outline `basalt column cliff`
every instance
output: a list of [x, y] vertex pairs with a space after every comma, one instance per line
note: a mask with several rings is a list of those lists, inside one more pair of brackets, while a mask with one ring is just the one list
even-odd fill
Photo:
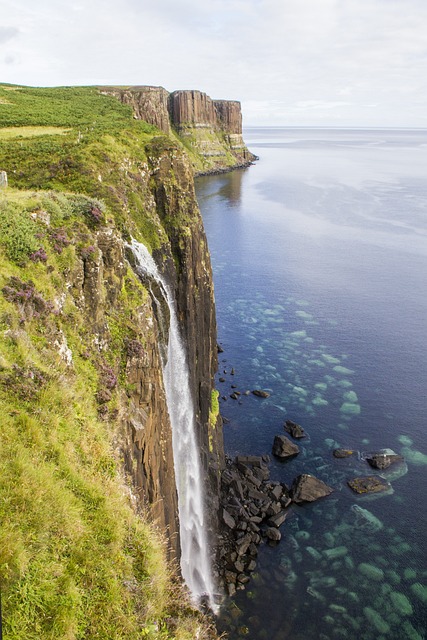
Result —
[[240, 101], [214, 100], [204, 93], [196, 90], [180, 90], [169, 93], [161, 87], [139, 87], [120, 88], [104, 87], [101, 91], [114, 95], [124, 103], [132, 106], [135, 118], [142, 119], [156, 126], [164, 132], [178, 137], [188, 152], [196, 174], [213, 173], [249, 165], [256, 157], [247, 149], [242, 136], [242, 118]]

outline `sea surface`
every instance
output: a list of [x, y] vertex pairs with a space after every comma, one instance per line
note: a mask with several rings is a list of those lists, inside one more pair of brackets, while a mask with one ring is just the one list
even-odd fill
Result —
[[[284, 434], [283, 422], [290, 418], [303, 426], [309, 437], [299, 442], [301, 454], [285, 463], [271, 457], [270, 478], [289, 484], [299, 473], [312, 473], [335, 488], [330, 496], [311, 504], [292, 507], [291, 515], [281, 528], [282, 539], [278, 546], [260, 545], [256, 568], [246, 589], [224, 602], [217, 626], [232, 640], [245, 637], [254, 640], [421, 640], [427, 635], [427, 130], [397, 130], [252, 128], [244, 132], [246, 143], [260, 159], [249, 169], [197, 179], [196, 186], [213, 262], [219, 340], [224, 350], [220, 355], [220, 410], [227, 421], [223, 428], [227, 454], [270, 454], [275, 434]], [[349, 478], [373, 474], [364, 458], [365, 453], [389, 448], [406, 459], [383, 473], [392, 485], [388, 493], [359, 497], [346, 485]], [[332, 453], [337, 446], [357, 451], [348, 459], [335, 459]], [[271, 392], [267, 400], [243, 393], [258, 388]], [[233, 383], [242, 394], [237, 401], [230, 398]]]

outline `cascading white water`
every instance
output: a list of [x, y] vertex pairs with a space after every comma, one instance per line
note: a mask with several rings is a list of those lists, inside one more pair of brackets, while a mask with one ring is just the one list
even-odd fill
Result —
[[203, 492], [204, 483], [201, 472], [198, 447], [196, 441], [194, 408], [190, 388], [189, 374], [185, 351], [181, 340], [174, 299], [168, 285], [161, 275], [152, 257], [144, 245], [132, 240], [131, 248], [137, 260], [142, 273], [152, 277], [158, 284], [162, 290], [170, 311], [170, 321], [167, 351], [167, 361], [163, 363], [163, 375], [168, 407], [172, 428], [172, 443], [177, 490], [180, 528], [181, 556], [180, 560], [182, 575], [196, 604], [200, 604], [202, 597], [206, 600], [210, 608], [215, 612], [214, 587], [205, 526]]

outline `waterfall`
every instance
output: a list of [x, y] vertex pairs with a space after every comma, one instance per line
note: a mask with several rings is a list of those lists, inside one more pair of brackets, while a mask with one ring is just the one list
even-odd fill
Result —
[[[185, 350], [181, 339], [175, 306], [175, 300], [168, 285], [161, 275], [152, 257], [144, 245], [132, 240], [130, 247], [137, 260], [142, 275], [147, 275], [157, 282], [168, 305], [170, 313], [170, 320], [167, 350], [167, 358], [163, 358], [163, 376], [168, 408], [172, 429], [172, 441], [178, 503], [180, 530], [181, 554], [180, 562], [182, 575], [190, 591], [193, 601], [198, 605], [203, 598], [215, 613], [216, 607], [214, 600], [214, 587], [205, 524], [203, 493], [204, 484], [200, 465], [199, 452], [196, 439], [194, 407], [190, 389], [189, 374]], [[156, 306], [160, 307], [159, 301], [153, 296]]]

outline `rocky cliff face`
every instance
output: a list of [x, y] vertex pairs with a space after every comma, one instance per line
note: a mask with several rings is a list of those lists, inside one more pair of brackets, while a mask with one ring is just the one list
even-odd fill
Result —
[[[187, 154], [170, 118], [170, 94], [157, 87], [140, 87], [99, 92], [94, 88], [36, 90], [19, 88], [19, 101], [5, 104], [11, 120], [19, 110], [23, 127], [53, 125], [54, 134], [45, 129], [46, 136], [25, 136], [5, 140], [0, 147], [0, 165], [10, 178], [0, 208], [0, 306], [3, 328], [0, 344], [0, 400], [7, 402], [7, 427], [0, 435], [1, 445], [17, 442], [27, 463], [15, 466], [13, 446], [10, 450], [11, 488], [20, 488], [21, 468], [30, 494], [35, 486], [34, 509], [47, 501], [47, 514], [21, 527], [25, 514], [7, 512], [13, 534], [1, 548], [14, 547], [8, 542], [16, 537], [25, 556], [8, 582], [7, 593], [17, 593], [17, 616], [21, 615], [20, 584], [44, 583], [39, 563], [40, 548], [53, 566], [48, 596], [55, 608], [46, 608], [46, 625], [57, 624], [57, 594], [70, 584], [70, 611], [78, 610], [77, 621], [87, 620], [86, 597], [107, 594], [104, 604], [89, 605], [96, 613], [90, 625], [115, 618], [108, 628], [125, 628], [131, 598], [138, 627], [174, 616], [153, 614], [144, 599], [153, 584], [168, 578], [155, 573], [155, 557], [148, 555], [146, 529], [153, 535], [151, 521], [167, 534], [170, 557], [180, 556], [179, 528], [171, 428], [161, 365], [162, 346], [167, 338], [167, 321], [160, 326], [147, 283], [138, 271], [128, 245], [132, 237], [147, 246], [174, 292], [182, 335], [186, 344], [199, 447], [212, 526], [216, 525], [220, 473], [224, 463], [221, 425], [214, 383], [217, 355], [214, 297], [209, 253], [194, 190], [194, 165], [205, 161], [192, 149]], [[197, 130], [197, 119], [212, 118], [207, 131], [216, 130], [219, 111], [206, 95], [195, 110], [196, 96], [186, 104], [194, 113], [193, 130]], [[113, 608], [118, 588], [123, 592], [117, 610]], [[67, 107], [58, 116], [52, 104]], [[75, 592], [86, 594], [77, 605]], [[154, 132], [142, 118], [158, 127]], [[57, 124], [68, 128], [56, 134]], [[136, 636], [124, 629], [122, 637]], [[50, 514], [59, 521], [52, 525]]]
[[[153, 144], [150, 148], [150, 167], [154, 180], [154, 192], [158, 213], [170, 239], [170, 248], [165, 246], [154, 252], [157, 262], [164, 265], [165, 274], [175, 291], [179, 318], [187, 348], [192, 392], [195, 403], [197, 433], [203, 467], [209, 486], [207, 493], [211, 515], [214, 519], [218, 504], [219, 486], [219, 474], [224, 462], [222, 431], [221, 423], [212, 406], [215, 402], [214, 377], [217, 365], [216, 322], [212, 274], [207, 242], [202, 221], [195, 196], [193, 176], [190, 164], [184, 155], [174, 153], [172, 144], [168, 153]], [[171, 252], [174, 259], [165, 259]]]
[[[195, 196], [193, 179], [195, 158], [202, 165], [216, 147], [222, 168], [224, 158], [233, 165], [239, 162], [239, 156], [232, 154], [226, 136], [238, 136], [241, 129], [240, 105], [235, 102], [214, 103], [207, 95], [197, 91], [169, 94], [160, 87], [136, 87], [132, 88], [103, 88], [95, 97], [89, 89], [84, 100], [98, 101], [103, 118], [98, 132], [79, 126], [85, 133], [76, 140], [75, 130], [62, 137], [52, 136], [48, 155], [36, 137], [4, 146], [0, 154], [2, 164], [13, 180], [12, 187], [84, 193], [87, 198], [98, 199], [92, 207], [82, 196], [72, 196], [72, 204], [65, 203], [64, 224], [70, 229], [66, 242], [75, 247], [76, 255], [67, 278], [67, 287], [61, 294], [80, 310], [91, 336], [88, 352], [103, 379], [106, 362], [119, 382], [113, 389], [100, 389], [97, 397], [102, 418], [107, 420], [141, 506], [149, 504], [155, 520], [168, 534], [173, 552], [179, 552], [177, 503], [173, 465], [171, 430], [162, 379], [160, 349], [166, 338], [159, 327], [146, 285], [129, 277], [130, 265], [125, 241], [132, 236], [148, 246], [175, 293], [179, 320], [187, 352], [200, 453], [205, 476], [210, 513], [216, 514], [219, 472], [223, 465], [222, 435], [214, 379], [217, 362], [215, 311], [212, 277], [208, 248]], [[52, 227], [48, 221], [40, 236], [64, 238], [64, 226]], [[186, 152], [176, 133], [177, 129], [194, 141], [191, 153]], [[143, 118], [166, 133], [160, 135], [138, 120]], [[76, 93], [76, 114], [82, 108], [81, 91]], [[105, 120], [109, 104], [112, 114], [111, 129]], [[133, 120], [122, 104], [131, 105], [134, 116]], [[204, 133], [202, 138], [191, 138], [193, 131]], [[194, 152], [196, 148], [206, 149], [206, 156]], [[127, 307], [129, 295], [134, 303]], [[82, 334], [82, 344], [89, 338]]]
[[131, 106], [134, 114], [135, 118], [143, 120], [155, 126], [164, 133], [169, 134], [171, 130], [169, 111], [169, 93], [161, 87], [149, 86], [142, 86], [125, 89], [110, 87], [103, 88], [103, 93], [113, 95], [123, 103]]
[[195, 90], [181, 90], [170, 93], [160, 87], [130, 87], [125, 89], [112, 87], [103, 87], [103, 93], [113, 95], [125, 104], [132, 106], [134, 117], [154, 125], [166, 133], [174, 131], [190, 153], [190, 158], [196, 173], [213, 173], [250, 164], [256, 157], [247, 149], [242, 136], [242, 118], [240, 102], [228, 100], [213, 100], [205, 93]]

